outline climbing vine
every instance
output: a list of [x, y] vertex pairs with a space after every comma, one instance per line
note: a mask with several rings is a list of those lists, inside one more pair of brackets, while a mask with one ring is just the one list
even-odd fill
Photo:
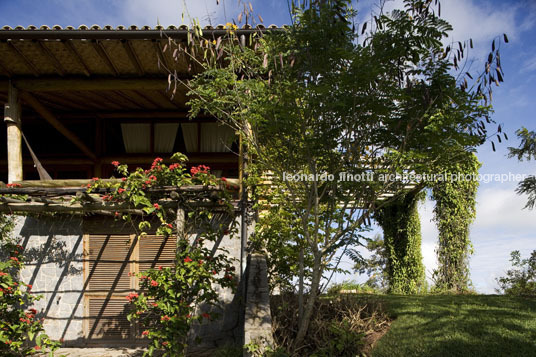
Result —
[[[95, 177], [87, 186], [86, 195], [79, 195], [76, 200], [83, 203], [99, 198], [113, 211], [116, 206], [115, 217], [134, 224], [142, 235], [156, 228], [156, 233], [165, 236], [176, 235], [177, 245], [174, 267], [159, 267], [135, 274], [139, 280], [140, 291], [130, 293], [126, 298], [132, 304], [128, 319], [141, 324], [140, 338], [149, 338], [150, 343], [144, 355], [152, 356], [155, 351], [163, 351], [163, 356], [182, 356], [185, 352], [188, 340], [188, 332], [193, 323], [200, 323], [217, 318], [217, 314], [211, 311], [210, 306], [218, 304], [219, 288], [235, 288], [237, 282], [232, 260], [219, 243], [223, 236], [237, 233], [237, 226], [234, 214], [232, 187], [228, 185], [226, 178], [216, 178], [205, 165], [193, 167], [188, 171], [185, 166], [186, 156], [177, 153], [171, 158], [178, 162], [167, 166], [160, 157], [155, 159], [150, 169], [138, 168], [130, 173], [127, 166], [113, 161], [117, 173], [123, 176], [120, 180], [102, 180]], [[199, 188], [187, 195], [189, 186]]]
[[432, 198], [436, 203], [434, 211], [434, 217], [439, 233], [439, 239], [437, 251], [438, 267], [434, 272], [435, 288], [440, 291], [450, 291], [461, 292], [467, 290], [470, 284], [468, 258], [472, 251], [472, 246], [469, 236], [469, 227], [476, 216], [476, 195], [479, 183], [476, 179], [481, 164], [473, 153], [465, 152], [462, 160], [458, 160], [449, 167], [445, 176], [451, 179], [435, 182], [432, 188]]
[[421, 231], [420, 220], [418, 212], [418, 202], [423, 197], [422, 193], [414, 192], [409, 192], [379, 210], [375, 214], [375, 218], [383, 229], [384, 235], [384, 241], [387, 258], [387, 278], [390, 292], [401, 294], [414, 294], [423, 290], [425, 283], [424, 267], [422, 262], [421, 245]]

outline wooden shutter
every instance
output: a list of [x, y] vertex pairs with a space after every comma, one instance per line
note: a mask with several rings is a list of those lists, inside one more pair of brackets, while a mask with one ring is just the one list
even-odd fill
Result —
[[140, 236], [139, 249], [139, 271], [144, 271], [153, 268], [158, 268], [159, 266], [170, 267], [174, 265], [176, 246], [176, 238], [172, 236], [168, 237], [150, 235]]
[[145, 343], [146, 340], [140, 340], [140, 328], [126, 319], [130, 305], [125, 297], [138, 288], [137, 278], [128, 274], [147, 270], [161, 266], [170, 267], [174, 265], [176, 246], [176, 238], [151, 235], [145, 235], [138, 238], [134, 235], [120, 234], [86, 234], [84, 238], [85, 262], [85, 305], [86, 317], [84, 325], [87, 345], [118, 344]]
[[118, 292], [128, 292], [131, 288], [131, 283], [129, 275], [131, 271], [132, 249], [133, 251], [131, 236], [127, 235], [90, 235], [88, 245], [89, 245], [88, 258], [88, 286], [87, 291], [92, 292], [101, 292], [106, 294], [111, 291]]
[[133, 327], [126, 317], [131, 306], [123, 296], [122, 298], [90, 298], [88, 302], [89, 303], [88, 338], [91, 339], [123, 341], [131, 339], [134, 332]]

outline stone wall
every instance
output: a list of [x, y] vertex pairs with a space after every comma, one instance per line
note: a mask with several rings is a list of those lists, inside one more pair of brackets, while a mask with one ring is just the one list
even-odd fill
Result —
[[62, 339], [68, 343], [76, 342], [82, 339], [83, 333], [82, 323], [83, 319], [83, 301], [82, 297], [83, 277], [83, 264], [82, 260], [83, 250], [82, 219], [70, 217], [62, 218], [47, 218], [37, 219], [30, 217], [17, 217], [14, 234], [25, 248], [26, 266], [21, 272], [21, 279], [28, 284], [32, 284], [32, 292], [44, 297], [40, 300], [35, 302], [34, 306], [38, 311], [38, 317], [45, 317], [44, 326], [47, 334], [54, 339]]
[[[248, 260], [245, 313], [244, 334], [244, 345], [255, 345], [259, 347], [255, 355], [261, 355], [266, 347], [273, 347], [272, 324], [270, 306], [270, 296], [267, 272], [267, 264], [265, 256], [258, 254], [252, 254]], [[245, 352], [243, 356], [249, 356], [253, 354]]]

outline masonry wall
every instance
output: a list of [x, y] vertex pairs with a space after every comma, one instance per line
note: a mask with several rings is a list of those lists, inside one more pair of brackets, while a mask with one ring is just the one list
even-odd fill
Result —
[[83, 338], [82, 322], [83, 318], [83, 301], [82, 297], [83, 277], [83, 264], [82, 260], [83, 248], [82, 220], [74, 217], [58, 218], [46, 218], [38, 219], [30, 217], [17, 217], [14, 233], [20, 240], [20, 244], [25, 246], [26, 266], [21, 272], [21, 277], [24, 282], [32, 285], [32, 290], [35, 294], [45, 296], [40, 300], [35, 302], [34, 306], [38, 311], [38, 317], [45, 317], [44, 326], [47, 334], [54, 339], [61, 339], [68, 343], [75, 343]]
[[[65, 346], [81, 346], [85, 345], [83, 328], [84, 310], [83, 235], [88, 225], [81, 218], [60, 216], [47, 218], [17, 217], [14, 235], [25, 248], [26, 266], [21, 272], [21, 279], [32, 286], [32, 291], [36, 294], [45, 296], [40, 300], [33, 304], [38, 311], [38, 317], [45, 317], [44, 327], [46, 332], [52, 339], [63, 340]], [[243, 341], [243, 288], [244, 284], [241, 280], [241, 238], [225, 236], [220, 243], [235, 260], [235, 267], [240, 279], [237, 294], [233, 293], [231, 289], [220, 290], [221, 306], [206, 308], [202, 310], [221, 315], [220, 319], [194, 326], [191, 335], [191, 341], [196, 335], [203, 341], [202, 345], [192, 344], [193, 349], [211, 349], [227, 345], [241, 345]], [[101, 224], [101, 230], [106, 231], [107, 224]]]

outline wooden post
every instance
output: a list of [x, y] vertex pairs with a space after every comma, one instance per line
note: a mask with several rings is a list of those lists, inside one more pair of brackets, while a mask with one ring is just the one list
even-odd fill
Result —
[[18, 96], [18, 91], [10, 82], [8, 89], [8, 103], [5, 104], [4, 109], [4, 121], [6, 122], [7, 130], [7, 150], [8, 172], [8, 183], [11, 183], [23, 180], [22, 145], [22, 138], [20, 126], [21, 125], [20, 116], [21, 108]]
[[179, 206], [177, 210], [176, 223], [177, 238], [177, 242], [178, 244], [179, 240], [183, 239], [186, 233], [185, 230], [185, 212], [183, 208]]

